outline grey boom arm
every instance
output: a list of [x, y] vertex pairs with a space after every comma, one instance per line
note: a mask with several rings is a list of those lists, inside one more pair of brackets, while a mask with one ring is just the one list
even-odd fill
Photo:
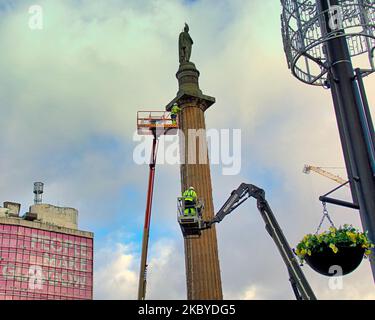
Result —
[[212, 220], [204, 223], [203, 229], [209, 228], [215, 223], [219, 223], [223, 220], [225, 216], [229, 214], [250, 197], [257, 199], [257, 207], [260, 212], [265, 224], [266, 229], [274, 241], [288, 270], [292, 287], [295, 295], [298, 300], [316, 300], [315, 295], [301, 269], [299, 264], [282, 231], [265, 197], [265, 191], [253, 185], [242, 183], [238, 189], [232, 191], [231, 195]]

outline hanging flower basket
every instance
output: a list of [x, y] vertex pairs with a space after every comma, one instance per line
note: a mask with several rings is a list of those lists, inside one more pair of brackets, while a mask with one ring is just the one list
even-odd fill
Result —
[[327, 246], [323, 247], [321, 252], [313, 252], [310, 257], [308, 254], [305, 258], [306, 263], [314, 270], [319, 273], [326, 276], [334, 276], [345, 275], [350, 273], [356, 269], [360, 264], [364, 256], [365, 249], [360, 246], [351, 247], [344, 244], [336, 244], [336, 248], [338, 249], [338, 253], [334, 253], [331, 248]]
[[303, 239], [297, 246], [295, 252], [300, 259], [301, 263], [306, 262], [312, 269], [321, 274], [327, 276], [337, 276], [349, 274], [359, 266], [363, 258], [368, 258], [371, 254], [371, 248], [375, 247], [370, 242], [366, 233], [363, 233], [348, 225], [343, 226], [338, 229], [332, 227], [327, 231], [320, 234], [311, 235], [311, 234], [306, 235]]

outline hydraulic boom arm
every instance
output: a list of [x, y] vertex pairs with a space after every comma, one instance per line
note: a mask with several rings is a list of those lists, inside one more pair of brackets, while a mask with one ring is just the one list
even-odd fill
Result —
[[288, 270], [292, 287], [297, 299], [300, 300], [317, 300], [295, 257], [272, 211], [265, 197], [265, 191], [253, 185], [242, 183], [237, 190], [232, 191], [231, 195], [216, 215], [211, 221], [205, 223], [203, 229], [210, 228], [215, 223], [221, 222], [225, 216], [229, 214], [250, 197], [257, 199], [257, 207], [261, 214], [266, 226], [266, 229], [274, 241]]

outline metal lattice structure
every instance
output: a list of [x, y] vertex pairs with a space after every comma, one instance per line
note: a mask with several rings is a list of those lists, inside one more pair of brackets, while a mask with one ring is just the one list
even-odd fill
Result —
[[[374, 60], [375, 48], [375, 0], [281, 0], [282, 7], [281, 24], [285, 51], [289, 67], [297, 78], [306, 83], [325, 87], [330, 89], [332, 97], [352, 198], [352, 202], [346, 202], [324, 196], [320, 197], [321, 201], [359, 210], [363, 228], [368, 232], [370, 240], [375, 242], [375, 142], [374, 127], [363, 81], [363, 77], [375, 72]], [[370, 260], [374, 280], [375, 278], [375, 260]]]
[[[362, 68], [364, 77], [365, 76], [375, 71], [375, 63], [374, 59], [375, 49], [375, 0], [341, 0], [338, 5], [333, 5], [327, 10], [321, 12], [318, 8], [318, 0], [281, 0], [282, 8], [281, 23], [283, 40], [288, 66], [292, 71], [293, 75], [302, 81], [309, 84], [325, 86], [327, 78], [327, 74], [330, 67], [325, 52], [325, 43], [334, 38], [345, 37], [347, 42], [350, 56], [355, 57], [362, 55], [366, 68]], [[333, 30], [327, 33], [321, 27], [326, 15], [331, 18]]]

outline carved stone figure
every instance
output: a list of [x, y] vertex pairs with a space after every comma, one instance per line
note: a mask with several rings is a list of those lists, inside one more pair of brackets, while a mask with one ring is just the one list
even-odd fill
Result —
[[179, 40], [179, 60], [180, 64], [185, 62], [189, 62], [190, 60], [193, 42], [192, 38], [190, 37], [189, 30], [189, 26], [185, 23], [184, 31], [180, 33]]

